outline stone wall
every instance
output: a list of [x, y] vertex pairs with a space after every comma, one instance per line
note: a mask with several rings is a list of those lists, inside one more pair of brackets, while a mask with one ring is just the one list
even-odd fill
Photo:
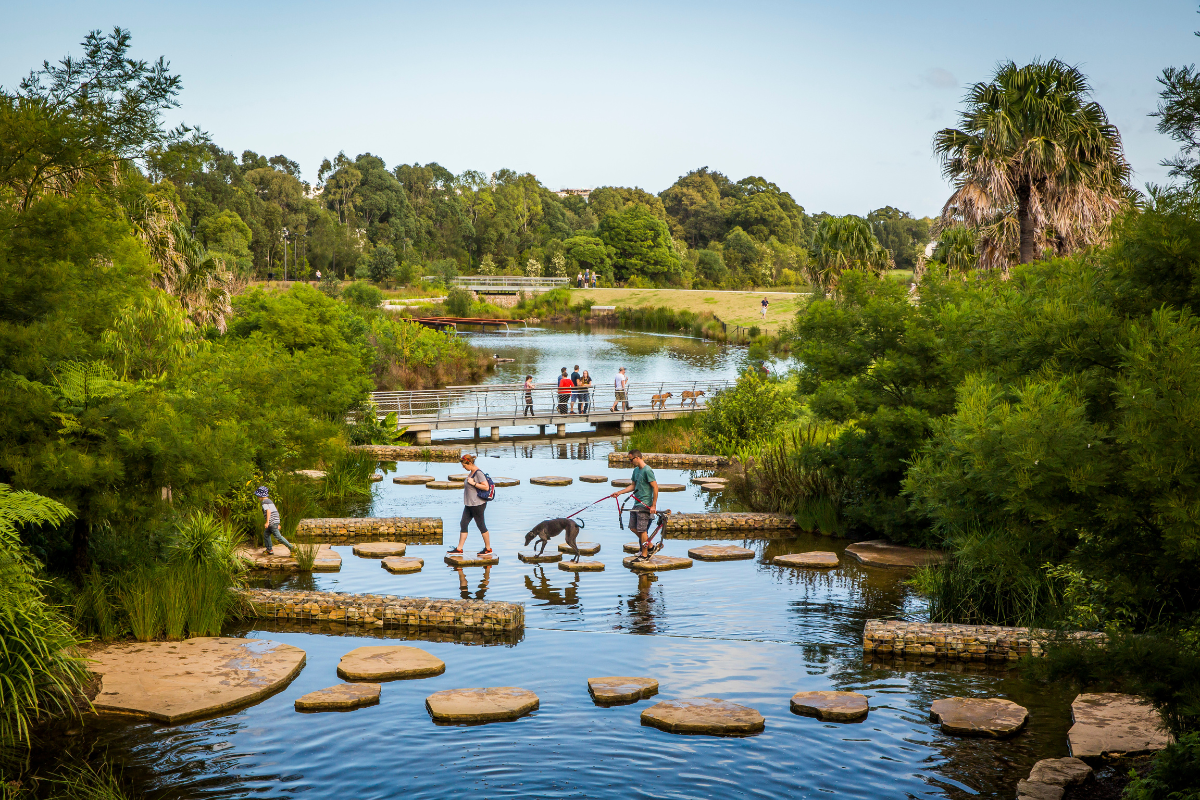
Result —
[[333, 622], [389, 628], [414, 628], [459, 631], [499, 632], [522, 630], [524, 623], [524, 607], [516, 603], [407, 597], [310, 591], [281, 591], [266, 589], [245, 589], [243, 595], [260, 619]]
[[[678, 513], [670, 515], [664, 533], [666, 538], [681, 539], [698, 539], [711, 538], [714, 533], [738, 532], [746, 538], [775, 538], [792, 535], [800, 528], [790, 515], [777, 513], [736, 512], [716, 513]], [[665, 499], [660, 494], [660, 504]]]
[[[649, 466], [661, 468], [698, 469], [715, 469], [727, 466], [731, 463], [730, 459], [724, 456], [707, 455], [643, 453], [643, 458]], [[613, 452], [608, 455], [608, 467], [632, 467], [627, 454], [623, 452]]]
[[441, 462], [458, 462], [462, 452], [461, 448], [452, 446], [414, 445], [405, 446], [389, 445], [359, 445], [348, 448], [351, 450], [365, 453], [382, 461], [418, 461]]
[[442, 540], [442, 520], [438, 518], [317, 518], [300, 520], [295, 537], [299, 540], [337, 544], [351, 544], [378, 541], [391, 541], [412, 544], [440, 544]]
[[[927, 623], [880, 620], [867, 620], [863, 635], [863, 648], [866, 655], [899, 658], [928, 658], [967, 661], [1013, 661], [1027, 655], [1043, 656], [1043, 642], [1057, 635], [1052, 631], [1020, 627]], [[1072, 634], [1078, 637], [1104, 637], [1102, 633]]]

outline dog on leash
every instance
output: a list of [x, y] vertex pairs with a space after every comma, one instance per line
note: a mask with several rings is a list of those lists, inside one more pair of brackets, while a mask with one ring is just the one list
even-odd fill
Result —
[[691, 399], [692, 406], [695, 407], [699, 398], [706, 393], [702, 390], [692, 391], [686, 390], [682, 392], [681, 408]]
[[536, 538], [540, 538], [540, 551], [535, 544], [534, 548], [538, 555], [543, 554], [549, 540], [561, 533], [565, 533], [566, 544], [575, 551], [573, 561], [578, 561], [580, 555], [577, 545], [577, 539], [580, 529], [585, 527], [583, 520], [574, 520], [567, 518], [557, 518], [542, 521], [527, 533], [525, 539], [525, 545], [528, 546]]
[[652, 401], [650, 407], [652, 411], [657, 404], [661, 409], [665, 410], [665, 401], [674, 395], [670, 392], [662, 394], [657, 394], [652, 396]]

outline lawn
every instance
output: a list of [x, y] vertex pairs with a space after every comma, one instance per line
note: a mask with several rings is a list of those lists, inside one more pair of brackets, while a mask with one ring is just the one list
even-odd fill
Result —
[[[709, 311], [728, 324], [747, 326], [758, 325], [765, 332], [775, 332], [781, 324], [791, 320], [796, 312], [806, 301], [806, 295], [798, 293], [767, 291], [763, 292], [706, 290], [596, 288], [583, 290], [572, 289], [572, 304], [584, 299], [594, 300], [595, 304], [623, 307], [666, 307], [677, 310], [688, 310], [698, 313]], [[760, 304], [764, 296], [769, 302], [767, 321], [763, 322], [760, 313]]]

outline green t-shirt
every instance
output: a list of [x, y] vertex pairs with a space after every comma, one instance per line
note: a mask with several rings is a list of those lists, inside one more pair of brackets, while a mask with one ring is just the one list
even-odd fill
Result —
[[[633, 471], [632, 477], [634, 488], [634, 494], [637, 499], [647, 507], [651, 506], [654, 495], [653, 488], [650, 484], [656, 480], [654, 472], [649, 466], [643, 467], [636, 467]], [[645, 511], [647, 509], [637, 506], [639, 510]]]

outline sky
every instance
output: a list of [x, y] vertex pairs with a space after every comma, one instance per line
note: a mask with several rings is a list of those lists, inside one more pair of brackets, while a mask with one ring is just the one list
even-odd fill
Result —
[[1156, 80], [1165, 66], [1194, 63], [1200, 50], [1196, 0], [1102, 0], [949, 4], [926, 2], [566, 2], [260, 2], [148, 3], [44, 0], [7, 7], [0, 33], [0, 86], [13, 87], [33, 66], [76, 52], [87, 30], [130, 29], [135, 58], [166, 57], [183, 80], [181, 106], [169, 119], [201, 126], [225, 150], [285, 155], [301, 164], [304, 179], [314, 181], [322, 158], [372, 152], [389, 164], [436, 161], [453, 172], [507, 168], [535, 174], [547, 187], [637, 186], [657, 194], [690, 170], [706, 165], [736, 180], [754, 174], [778, 184], [809, 212], [862, 213], [889, 204], [921, 216], [937, 214], [950, 191], [930, 148], [935, 131], [955, 124], [968, 86], [988, 79], [1001, 61], [1058, 57], [1088, 74], [1095, 97], [1121, 131], [1137, 188], [1166, 180], [1160, 160], [1175, 153], [1176, 144], [1155, 131]]

